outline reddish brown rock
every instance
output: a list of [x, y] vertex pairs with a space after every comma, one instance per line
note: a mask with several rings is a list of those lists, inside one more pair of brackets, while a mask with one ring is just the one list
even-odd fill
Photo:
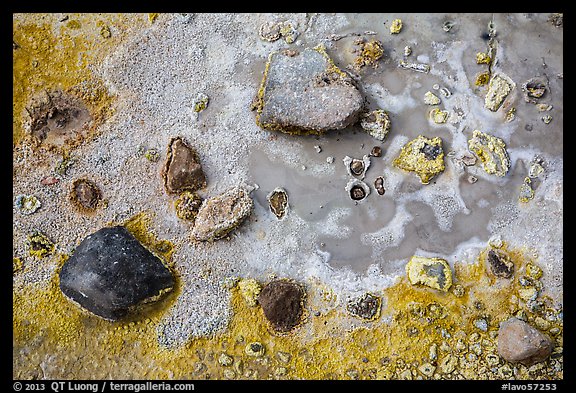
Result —
[[186, 191], [194, 192], [207, 186], [205, 175], [202, 169], [197, 152], [191, 147], [185, 143], [181, 137], [171, 138], [168, 149], [166, 163], [163, 170], [162, 176], [164, 180], [166, 191], [171, 194], [177, 194]]
[[552, 341], [549, 337], [522, 320], [513, 317], [501, 323], [498, 335], [498, 352], [501, 357], [510, 362], [516, 363], [518, 362], [523, 364], [529, 366], [542, 361], [549, 357], [552, 351], [554, 345]]

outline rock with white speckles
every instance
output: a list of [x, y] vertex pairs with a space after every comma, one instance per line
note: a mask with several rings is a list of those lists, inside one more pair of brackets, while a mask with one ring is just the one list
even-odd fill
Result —
[[204, 200], [197, 214], [194, 227], [192, 231], [192, 238], [199, 241], [213, 241], [224, 237], [242, 223], [250, 214], [254, 204], [252, 199], [245, 188], [238, 186], [232, 188], [221, 194], [211, 198]]

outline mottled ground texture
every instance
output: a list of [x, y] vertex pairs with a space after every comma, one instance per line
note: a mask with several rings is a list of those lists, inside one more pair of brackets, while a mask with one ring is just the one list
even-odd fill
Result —
[[[296, 14], [53, 14], [13, 14], [13, 378], [31, 379], [563, 379], [563, 15], [550, 13], [516, 14]], [[104, 228], [123, 227], [135, 242], [129, 247], [110, 239], [82, 257], [82, 240]], [[166, 281], [162, 284], [136, 273], [145, 271], [147, 260]], [[98, 307], [87, 301], [86, 288], [97, 289]], [[60, 289], [73, 285], [88, 285], [67, 294]], [[121, 262], [128, 280], [114, 274]], [[431, 264], [407, 265], [411, 261], [446, 261]], [[107, 264], [95, 273], [95, 260]], [[103, 283], [97, 275], [111, 273]]]

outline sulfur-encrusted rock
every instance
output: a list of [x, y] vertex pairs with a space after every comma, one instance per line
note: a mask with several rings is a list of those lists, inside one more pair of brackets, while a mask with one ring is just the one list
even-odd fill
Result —
[[206, 180], [205, 175], [200, 164], [197, 152], [191, 147], [180, 137], [171, 138], [168, 149], [166, 162], [162, 174], [166, 190], [169, 194], [177, 194], [186, 191], [194, 192], [202, 188], [206, 187]]
[[147, 250], [141, 243], [122, 226], [116, 226], [101, 229], [85, 238], [78, 246], [63, 266], [59, 274], [60, 288], [67, 297], [88, 311], [107, 320], [118, 320], [130, 313], [138, 305], [154, 301], [172, 289], [175, 283], [173, 275], [160, 259]]
[[390, 118], [387, 112], [381, 109], [376, 109], [376, 110], [366, 113], [361, 117], [360, 123], [361, 126], [368, 134], [377, 139], [381, 141], [384, 141], [391, 128], [391, 123]]
[[254, 307], [258, 305], [257, 300], [260, 293], [262, 289], [261, 285], [254, 279], [243, 279], [238, 282], [238, 288], [241, 295], [244, 299], [247, 305], [251, 307]]
[[469, 149], [476, 154], [482, 163], [483, 168], [487, 173], [502, 177], [506, 175], [510, 167], [510, 160], [503, 140], [478, 130], [473, 130], [473, 137], [468, 141]]
[[323, 46], [318, 46], [312, 49], [308, 47], [300, 52], [292, 51], [283, 51], [271, 53], [267, 62], [263, 80], [253, 107], [256, 111], [256, 122], [263, 129], [280, 131], [293, 134], [321, 133], [344, 128], [356, 122], [364, 105], [364, 99], [359, 91], [354, 85], [350, 76], [337, 67], [327, 54]]
[[261, 306], [264, 314], [271, 324], [274, 329], [279, 332], [286, 332], [292, 329], [299, 324], [303, 313], [303, 304], [305, 296], [304, 290], [297, 284], [288, 280], [280, 279], [268, 283], [261, 291], [258, 296], [258, 302]]
[[550, 338], [525, 322], [514, 317], [500, 324], [498, 335], [498, 352], [501, 357], [510, 362], [516, 363], [519, 362], [529, 367], [534, 364], [544, 360], [551, 354], [554, 344]]
[[444, 171], [444, 155], [442, 147], [442, 141], [438, 136], [430, 139], [420, 135], [415, 139], [407, 143], [402, 149], [399, 156], [392, 162], [395, 166], [404, 170], [415, 172], [420, 178], [422, 184], [428, 184], [433, 177]]
[[192, 238], [199, 241], [210, 241], [222, 238], [242, 223], [242, 222], [251, 212], [253, 205], [253, 201], [248, 192], [244, 187], [236, 186], [217, 196], [204, 200], [197, 214], [194, 226], [192, 232]]
[[514, 88], [516, 84], [506, 75], [501, 73], [497, 73], [492, 76], [489, 82], [488, 89], [487, 93], [485, 97], [485, 107], [491, 111], [495, 112], [500, 108], [505, 100]]
[[423, 285], [446, 292], [448, 291], [452, 284], [452, 274], [451, 269], [446, 260], [438, 258], [429, 258], [416, 256], [412, 256], [406, 266], [406, 272], [409, 280], [412, 285], [422, 284]]

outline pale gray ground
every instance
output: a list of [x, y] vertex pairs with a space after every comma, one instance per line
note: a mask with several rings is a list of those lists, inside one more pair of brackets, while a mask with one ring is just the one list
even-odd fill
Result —
[[[291, 277], [305, 284], [317, 276], [342, 299], [365, 290], [380, 291], [404, 273], [404, 265], [413, 254], [446, 258], [452, 266], [456, 260], [473, 261], [492, 235], [499, 235], [511, 245], [536, 249], [546, 291], [558, 301], [562, 302], [563, 227], [563, 79], [563, 30], [546, 21], [550, 14], [197, 14], [186, 20], [177, 15], [161, 14], [156, 22], [118, 47], [103, 63], [92, 65], [113, 94], [117, 94], [116, 114], [101, 126], [100, 136], [74, 150], [75, 163], [63, 181], [53, 186], [41, 186], [39, 180], [50, 174], [60, 157], [54, 154], [39, 161], [30, 151], [16, 151], [14, 168], [25, 175], [14, 179], [13, 194], [36, 194], [43, 207], [28, 217], [14, 211], [14, 256], [23, 256], [25, 265], [36, 265], [15, 276], [15, 283], [48, 280], [56, 264], [25, 257], [25, 236], [38, 228], [56, 243], [59, 251], [69, 252], [86, 236], [110, 222], [119, 223], [142, 211], [152, 212], [152, 228], [159, 238], [175, 242], [174, 265], [183, 280], [182, 292], [163, 322], [162, 342], [174, 345], [224, 327], [229, 317], [227, 277], [252, 277], [266, 282], [270, 276]], [[382, 108], [389, 112], [393, 127], [384, 143], [364, 134], [358, 125], [320, 137], [297, 137], [258, 129], [249, 106], [259, 87], [268, 53], [283, 48], [299, 49], [323, 43], [338, 66], [344, 69], [353, 62], [352, 48], [355, 35], [332, 42], [331, 34], [362, 33], [370, 30], [377, 34], [364, 37], [380, 39], [386, 52], [377, 70], [365, 68], [354, 76], [368, 100], [369, 109]], [[175, 217], [174, 197], [166, 195], [160, 175], [170, 137], [181, 135], [198, 151], [209, 185], [199, 195], [208, 198], [239, 184], [257, 185], [253, 215], [228, 239], [201, 245], [190, 243], [190, 224]], [[405, 143], [419, 135], [443, 138], [445, 152], [463, 153], [474, 128], [498, 136], [506, 142], [512, 165], [507, 177], [501, 178], [486, 174], [478, 163], [462, 171], [446, 156], [446, 170], [427, 185], [422, 185], [416, 175], [394, 168], [391, 163]], [[474, 87], [475, 75], [487, 68], [475, 63], [475, 53], [487, 50], [487, 42], [481, 38], [493, 16], [497, 33], [498, 53], [494, 70], [507, 74], [517, 85], [508, 100], [517, 108], [516, 119], [507, 124], [503, 108], [494, 113], [484, 108], [484, 90]], [[372, 188], [375, 177], [384, 175], [386, 194], [381, 197], [373, 190], [364, 202], [357, 205], [344, 192], [349, 176], [341, 160], [346, 156], [361, 158], [376, 145], [382, 145], [383, 157], [373, 159], [364, 179]], [[68, 197], [70, 183], [78, 177], [88, 177], [100, 186], [109, 205], [92, 216], [83, 216], [71, 208]], [[554, 106], [550, 112], [539, 112], [534, 105], [523, 102], [520, 84], [537, 75], [548, 79], [551, 92], [541, 100]], [[300, 34], [292, 45], [281, 39], [271, 43], [258, 38], [261, 23], [288, 19], [297, 22]], [[536, 182], [535, 199], [525, 204], [518, 202], [519, 188], [535, 155], [543, 157], [546, 170]], [[286, 189], [291, 207], [285, 220], [278, 221], [268, 208], [266, 197], [276, 186]], [[437, 126], [426, 117], [431, 107], [424, 104], [424, 93], [431, 89], [443, 100], [439, 107], [451, 112], [447, 124]], [[430, 64], [429, 74], [398, 68], [406, 44], [412, 46], [410, 61]], [[211, 103], [196, 117], [192, 105], [198, 93], [208, 94]], [[162, 155], [156, 164], [138, 154], [140, 148], [157, 148]], [[401, 18], [405, 26], [399, 35], [390, 35], [389, 26], [394, 18]], [[433, 89], [435, 83], [453, 92], [448, 99]], [[456, 23], [448, 34], [441, 29], [447, 19]], [[546, 113], [554, 118], [549, 125], [540, 120]], [[472, 185], [466, 179], [470, 173], [479, 179]]]

